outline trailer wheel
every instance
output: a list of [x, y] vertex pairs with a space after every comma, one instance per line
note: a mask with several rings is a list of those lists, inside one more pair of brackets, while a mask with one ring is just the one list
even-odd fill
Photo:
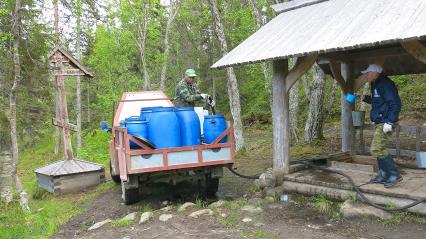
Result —
[[111, 160], [109, 164], [110, 168], [110, 174], [113, 181], [118, 184], [119, 183], [121, 182], [120, 176], [118, 175], [113, 175], [112, 167]]
[[125, 205], [129, 205], [135, 203], [139, 201], [139, 189], [137, 188], [126, 188], [123, 182], [122, 184], [122, 198], [125, 204]]
[[219, 185], [219, 178], [212, 178], [211, 175], [206, 175], [206, 195], [212, 197], [214, 197], [215, 196], [217, 191], [218, 191]]

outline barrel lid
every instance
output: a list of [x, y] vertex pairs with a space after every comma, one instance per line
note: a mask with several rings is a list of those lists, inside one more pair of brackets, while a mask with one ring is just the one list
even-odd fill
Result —
[[204, 118], [207, 119], [223, 118], [224, 118], [224, 115], [222, 114], [217, 114], [215, 115], [205, 115]]
[[160, 107], [152, 109], [152, 112], [167, 112], [174, 111], [174, 108], [176, 107]]
[[132, 116], [128, 118], [125, 118], [125, 122], [138, 121], [142, 120], [140, 118], [140, 116]]
[[175, 111], [194, 111], [194, 107], [175, 107]]

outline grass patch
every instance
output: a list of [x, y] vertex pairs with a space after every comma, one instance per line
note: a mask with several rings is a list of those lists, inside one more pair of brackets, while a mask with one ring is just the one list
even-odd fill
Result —
[[221, 218], [219, 221], [221, 224], [228, 228], [234, 227], [234, 226], [238, 224], [241, 218], [241, 216], [237, 214], [232, 214], [225, 218]]
[[396, 212], [392, 214], [392, 218], [391, 219], [383, 220], [379, 220], [383, 225], [387, 226], [391, 226], [396, 225], [402, 223], [411, 223], [426, 224], [426, 217], [422, 215], [416, 214], [411, 212], [407, 212], [405, 211], [403, 212]]
[[255, 229], [257, 230], [245, 230], [242, 232], [241, 233], [241, 237], [244, 238], [267, 238], [269, 237], [268, 233], [264, 230], [260, 229]]
[[[8, 205], [0, 204], [0, 238], [46, 238], [57, 232], [59, 226], [65, 223], [72, 217], [82, 212], [83, 205], [87, 204], [91, 198], [116, 186], [113, 182], [107, 182], [84, 194], [72, 194], [61, 196], [54, 196], [44, 190], [37, 187], [34, 170], [47, 164], [61, 159], [62, 155], [60, 152], [56, 158], [53, 154], [54, 144], [54, 138], [53, 134], [48, 134], [38, 142], [35, 147], [24, 147], [20, 148], [20, 159], [18, 167], [18, 172], [29, 198], [30, 212], [23, 212], [17, 200]], [[82, 159], [106, 165], [108, 164], [109, 154], [107, 141], [110, 139], [110, 135], [97, 131], [93, 131], [85, 135], [83, 142], [83, 147], [81, 155]]]
[[117, 228], [122, 227], [126, 227], [134, 223], [133, 222], [132, 220], [120, 219], [121, 220], [112, 221], [111, 226]]
[[310, 205], [317, 209], [321, 213], [329, 215], [333, 220], [340, 220], [342, 216], [340, 212], [340, 208], [342, 204], [341, 202], [335, 202], [328, 199], [326, 195], [321, 193], [322, 194], [317, 194], [311, 198], [311, 200]]
[[225, 201], [223, 207], [230, 210], [237, 210], [248, 204], [248, 201], [245, 199], [237, 199], [239, 200], [229, 201]]

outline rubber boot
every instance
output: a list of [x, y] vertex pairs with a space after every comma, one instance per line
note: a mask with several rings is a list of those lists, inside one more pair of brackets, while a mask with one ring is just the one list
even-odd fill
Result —
[[384, 184], [386, 181], [387, 180], [386, 165], [384, 161], [386, 159], [382, 158], [377, 158], [378, 166], [378, 175], [370, 180], [369, 183], [372, 184]]
[[384, 163], [385, 162], [387, 170], [386, 172], [388, 175], [388, 177], [384, 185], [385, 188], [389, 188], [395, 186], [398, 182], [402, 181], [402, 178], [398, 169], [391, 155], [388, 155], [385, 159]]

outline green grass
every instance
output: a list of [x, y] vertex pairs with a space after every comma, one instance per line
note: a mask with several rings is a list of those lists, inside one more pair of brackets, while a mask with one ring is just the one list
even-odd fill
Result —
[[122, 227], [126, 227], [134, 223], [132, 222], [134, 221], [130, 220], [121, 219], [119, 220], [113, 221], [111, 224], [111, 226], [117, 228]]
[[[84, 194], [73, 194], [61, 196], [55, 196], [37, 187], [35, 178], [34, 169], [41, 167], [49, 163], [59, 160], [61, 156], [54, 157], [53, 153], [54, 143], [54, 139], [53, 134], [47, 136], [31, 148], [20, 148], [20, 160], [18, 168], [18, 172], [29, 198], [30, 212], [24, 212], [21, 208], [18, 202], [18, 198], [15, 198], [14, 202], [8, 205], [0, 204], [0, 238], [45, 238], [57, 232], [59, 226], [65, 223], [72, 217], [82, 212], [83, 206], [91, 202], [88, 200], [103, 192], [104, 192], [115, 186], [111, 181], [100, 185], [96, 189]], [[83, 142], [82, 159], [102, 164], [107, 166], [109, 154], [107, 142], [111, 136], [100, 131], [93, 131], [85, 135]]]
[[313, 196], [311, 199], [310, 205], [317, 209], [321, 213], [329, 215], [333, 220], [340, 220], [342, 216], [340, 212], [340, 208], [342, 204], [341, 202], [335, 202], [328, 199], [326, 195], [321, 193]]
[[396, 212], [392, 214], [392, 218], [385, 220], [379, 220], [383, 225], [387, 226], [391, 226], [396, 225], [402, 223], [411, 223], [426, 224], [426, 218], [425, 216], [409, 212], [403, 211], [405, 212]]
[[229, 201], [225, 201], [223, 207], [230, 210], [237, 210], [248, 204], [248, 201], [245, 199], [237, 199], [239, 200]]
[[269, 237], [268, 233], [264, 230], [260, 229], [255, 229], [257, 230], [245, 230], [242, 232], [241, 233], [241, 237], [244, 238], [267, 238]]

